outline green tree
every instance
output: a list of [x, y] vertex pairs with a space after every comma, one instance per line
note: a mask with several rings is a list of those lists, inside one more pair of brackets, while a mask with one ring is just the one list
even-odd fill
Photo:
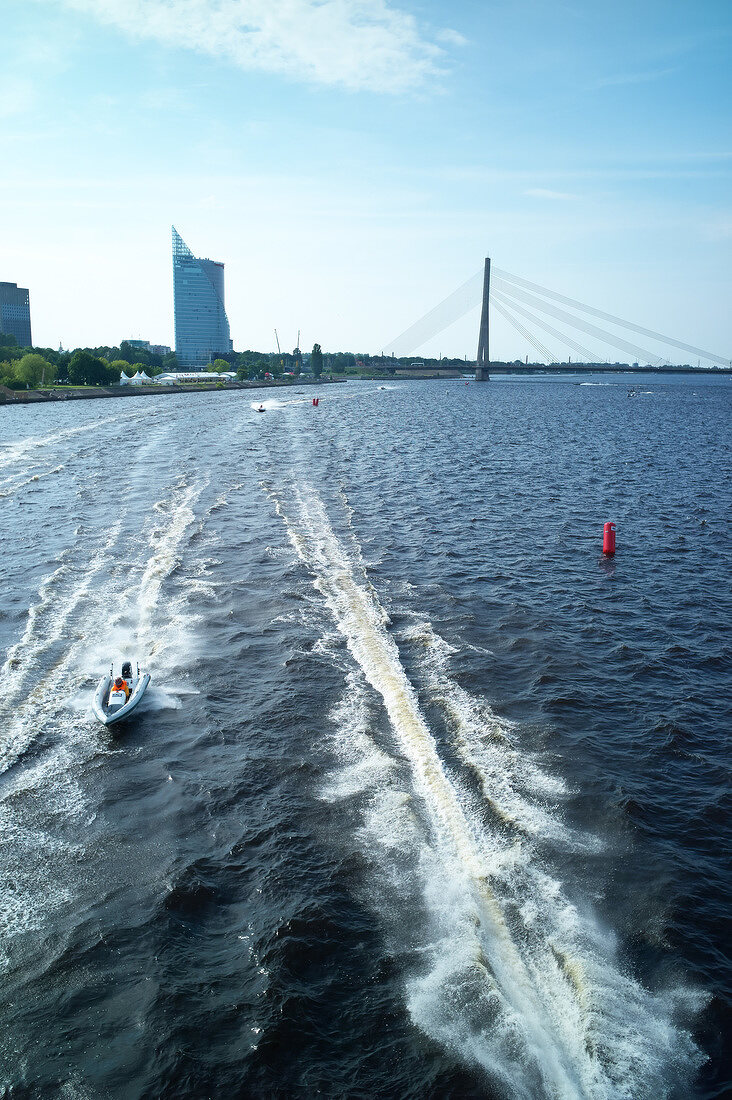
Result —
[[219, 358], [214, 360], [212, 365], [214, 370], [220, 374], [221, 373], [230, 370], [230, 364], [226, 360]]
[[68, 382], [68, 369], [71, 357], [69, 353], [65, 353], [57, 356], [57, 381], [64, 383]]
[[265, 373], [269, 372], [272, 373], [272, 361], [268, 358], [261, 356], [252, 361], [248, 366], [249, 372], [249, 377], [258, 377], [263, 378]]
[[323, 369], [323, 358], [321, 346], [315, 342], [311, 354], [311, 367], [313, 375], [317, 378], [321, 376]]
[[10, 388], [14, 388], [20, 384], [15, 374], [15, 364], [9, 361], [0, 362], [0, 384]]
[[125, 360], [117, 359], [109, 363], [110, 371], [114, 370], [116, 377], [119, 377], [123, 372], [127, 377], [131, 377], [133, 372], [130, 364]]
[[[158, 365], [162, 362], [162, 358], [143, 347], [135, 346], [126, 340], [121, 342], [119, 350], [118, 357], [115, 350], [115, 358], [123, 359], [130, 363], [141, 363], [146, 367], [153, 365]], [[104, 350], [100, 348], [92, 349], [98, 354]]]
[[245, 366], [240, 366], [237, 371], [236, 378], [241, 381], [249, 379], [249, 367]]
[[0, 357], [5, 362], [11, 364], [21, 358], [24, 352], [18, 345], [14, 335], [0, 333]]
[[68, 376], [70, 383], [78, 385], [92, 385], [103, 384], [108, 380], [107, 365], [104, 361], [83, 350], [77, 350], [72, 356], [68, 368]]
[[31, 353], [23, 356], [15, 365], [15, 374], [19, 381], [33, 388], [45, 383], [49, 384], [54, 380], [56, 370], [42, 355]]

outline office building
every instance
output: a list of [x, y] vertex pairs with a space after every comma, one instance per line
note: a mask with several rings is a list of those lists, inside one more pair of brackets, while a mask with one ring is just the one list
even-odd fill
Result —
[[172, 349], [166, 345], [152, 345], [149, 340], [137, 339], [130, 339], [126, 341], [131, 348], [144, 350], [156, 355], [165, 356], [171, 353]]
[[224, 302], [224, 264], [195, 257], [173, 226], [172, 232], [173, 248], [175, 346], [179, 367], [188, 370], [204, 366], [219, 354], [233, 350]]
[[0, 282], [0, 334], [15, 336], [17, 343], [20, 347], [32, 346], [29, 298], [29, 293], [28, 289], [18, 287], [16, 283]]

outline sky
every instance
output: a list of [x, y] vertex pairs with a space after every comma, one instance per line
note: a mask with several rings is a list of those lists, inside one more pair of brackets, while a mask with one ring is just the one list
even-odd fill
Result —
[[[732, 357], [732, 80], [732, 4], [727, 0], [452, 0], [94, 0], [0, 0], [3, 64], [0, 68], [0, 279], [30, 288], [34, 344], [55, 347], [112, 345], [132, 337], [173, 345], [171, 223], [195, 254], [226, 263], [226, 308], [236, 349], [275, 350], [275, 327], [284, 348], [309, 347], [377, 353], [482, 267], [485, 255], [504, 270], [682, 341]], [[421, 354], [475, 357], [479, 317], [477, 309], [419, 348]], [[498, 314], [492, 318], [492, 359], [511, 359], [535, 353]], [[665, 350], [672, 362], [689, 362], [688, 354]]]

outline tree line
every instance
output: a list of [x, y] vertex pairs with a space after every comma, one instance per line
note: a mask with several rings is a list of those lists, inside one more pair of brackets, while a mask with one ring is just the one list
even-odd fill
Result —
[[[131, 377], [138, 372], [153, 376], [164, 371], [178, 370], [178, 361], [174, 352], [162, 356], [124, 341], [118, 346], [105, 346], [67, 351], [36, 347], [19, 347], [14, 336], [0, 333], [0, 385], [15, 389], [36, 388], [58, 384], [87, 385], [109, 385], [118, 383], [122, 372]], [[296, 348], [291, 352], [260, 352], [250, 349], [240, 352], [221, 353], [207, 369], [214, 373], [234, 371], [240, 380], [270, 375], [274, 378], [309, 373], [318, 378], [324, 373], [331, 375], [357, 374], [383, 371], [393, 374], [397, 368], [417, 364], [428, 369], [460, 369], [468, 365], [461, 359], [420, 359], [413, 357], [397, 359], [364, 353], [324, 352], [317, 342], [309, 353]]]
[[214, 366], [221, 364], [220, 369], [234, 370], [240, 379], [259, 377], [269, 374], [276, 379], [288, 374], [292, 374], [296, 377], [303, 373], [309, 373], [318, 378], [324, 373], [335, 374], [356, 373], [365, 361], [375, 359], [365, 353], [337, 352], [331, 353], [323, 352], [320, 344], [315, 343], [311, 352], [304, 352], [297, 348], [290, 352], [261, 352], [249, 349], [244, 351], [223, 353], [214, 361]]
[[177, 367], [177, 360], [174, 353], [161, 356], [123, 341], [119, 346], [107, 346], [66, 351], [37, 347], [19, 347], [14, 336], [0, 333], [0, 384], [13, 389], [35, 388], [57, 384], [90, 385], [108, 385], [119, 382], [122, 371], [129, 376], [145, 371], [151, 376]]

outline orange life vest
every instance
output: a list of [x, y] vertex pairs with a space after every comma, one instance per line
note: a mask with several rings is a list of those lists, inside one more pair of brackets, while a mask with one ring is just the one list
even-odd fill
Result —
[[112, 687], [112, 691], [123, 691], [127, 700], [132, 692], [126, 680], [121, 678], [114, 681]]

